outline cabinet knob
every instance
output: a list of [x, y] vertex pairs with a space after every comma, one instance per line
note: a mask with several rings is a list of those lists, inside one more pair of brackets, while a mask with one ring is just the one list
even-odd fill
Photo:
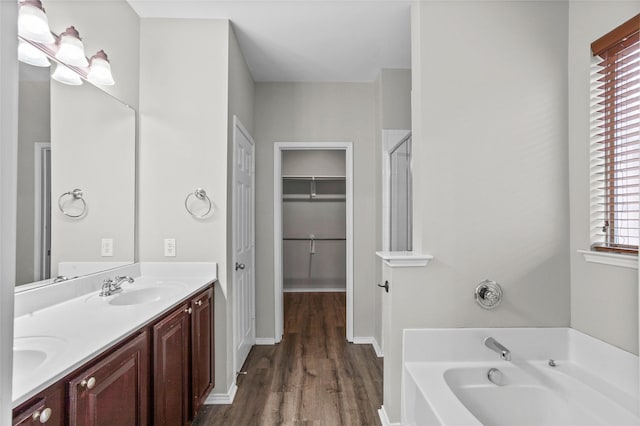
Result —
[[45, 408], [41, 411], [37, 411], [32, 415], [32, 419], [35, 421], [37, 420], [41, 423], [45, 423], [50, 419], [52, 411], [51, 408]]
[[199, 300], [194, 303], [198, 306], [201, 306], [203, 302], [201, 301], [203, 300]]
[[88, 379], [83, 380], [80, 382], [80, 386], [85, 387], [88, 389], [91, 389], [95, 387], [96, 381], [95, 377], [91, 377]]
[[188, 308], [186, 308], [185, 311], [186, 313], [191, 314], [192, 312], [192, 308], [190, 307]]

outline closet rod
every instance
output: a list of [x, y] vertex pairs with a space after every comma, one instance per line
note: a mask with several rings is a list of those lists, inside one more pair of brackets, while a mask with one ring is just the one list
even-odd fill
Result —
[[310, 237], [302, 238], [292, 238], [284, 237], [283, 240], [302, 241], [309, 241], [313, 240], [318, 241], [346, 241], [346, 238], [308, 238]]

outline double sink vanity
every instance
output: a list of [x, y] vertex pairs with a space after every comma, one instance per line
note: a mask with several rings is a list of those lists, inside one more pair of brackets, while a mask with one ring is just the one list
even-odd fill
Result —
[[[149, 424], [184, 425], [190, 422], [214, 385], [213, 340], [213, 287], [216, 280], [216, 263], [138, 263], [131, 265], [41, 287], [35, 286], [16, 293], [14, 334], [13, 425], [47, 424], [52, 425], [145, 425]], [[113, 285], [120, 280], [120, 289]]]

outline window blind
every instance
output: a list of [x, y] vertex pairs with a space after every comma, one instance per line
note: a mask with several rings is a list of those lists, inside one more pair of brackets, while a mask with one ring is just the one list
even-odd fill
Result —
[[591, 241], [593, 250], [637, 253], [640, 239], [640, 13], [619, 27], [592, 43], [591, 86]]

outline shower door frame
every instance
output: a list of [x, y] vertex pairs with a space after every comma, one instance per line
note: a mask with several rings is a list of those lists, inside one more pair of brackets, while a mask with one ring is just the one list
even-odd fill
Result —
[[353, 142], [275, 142], [274, 147], [274, 287], [275, 319], [275, 343], [281, 342], [284, 330], [283, 283], [283, 275], [282, 240], [283, 236], [282, 215], [282, 152], [289, 150], [336, 150], [345, 152], [345, 197], [346, 219], [346, 339], [350, 342], [354, 341], [353, 328], [353, 309], [354, 303], [353, 274]]

